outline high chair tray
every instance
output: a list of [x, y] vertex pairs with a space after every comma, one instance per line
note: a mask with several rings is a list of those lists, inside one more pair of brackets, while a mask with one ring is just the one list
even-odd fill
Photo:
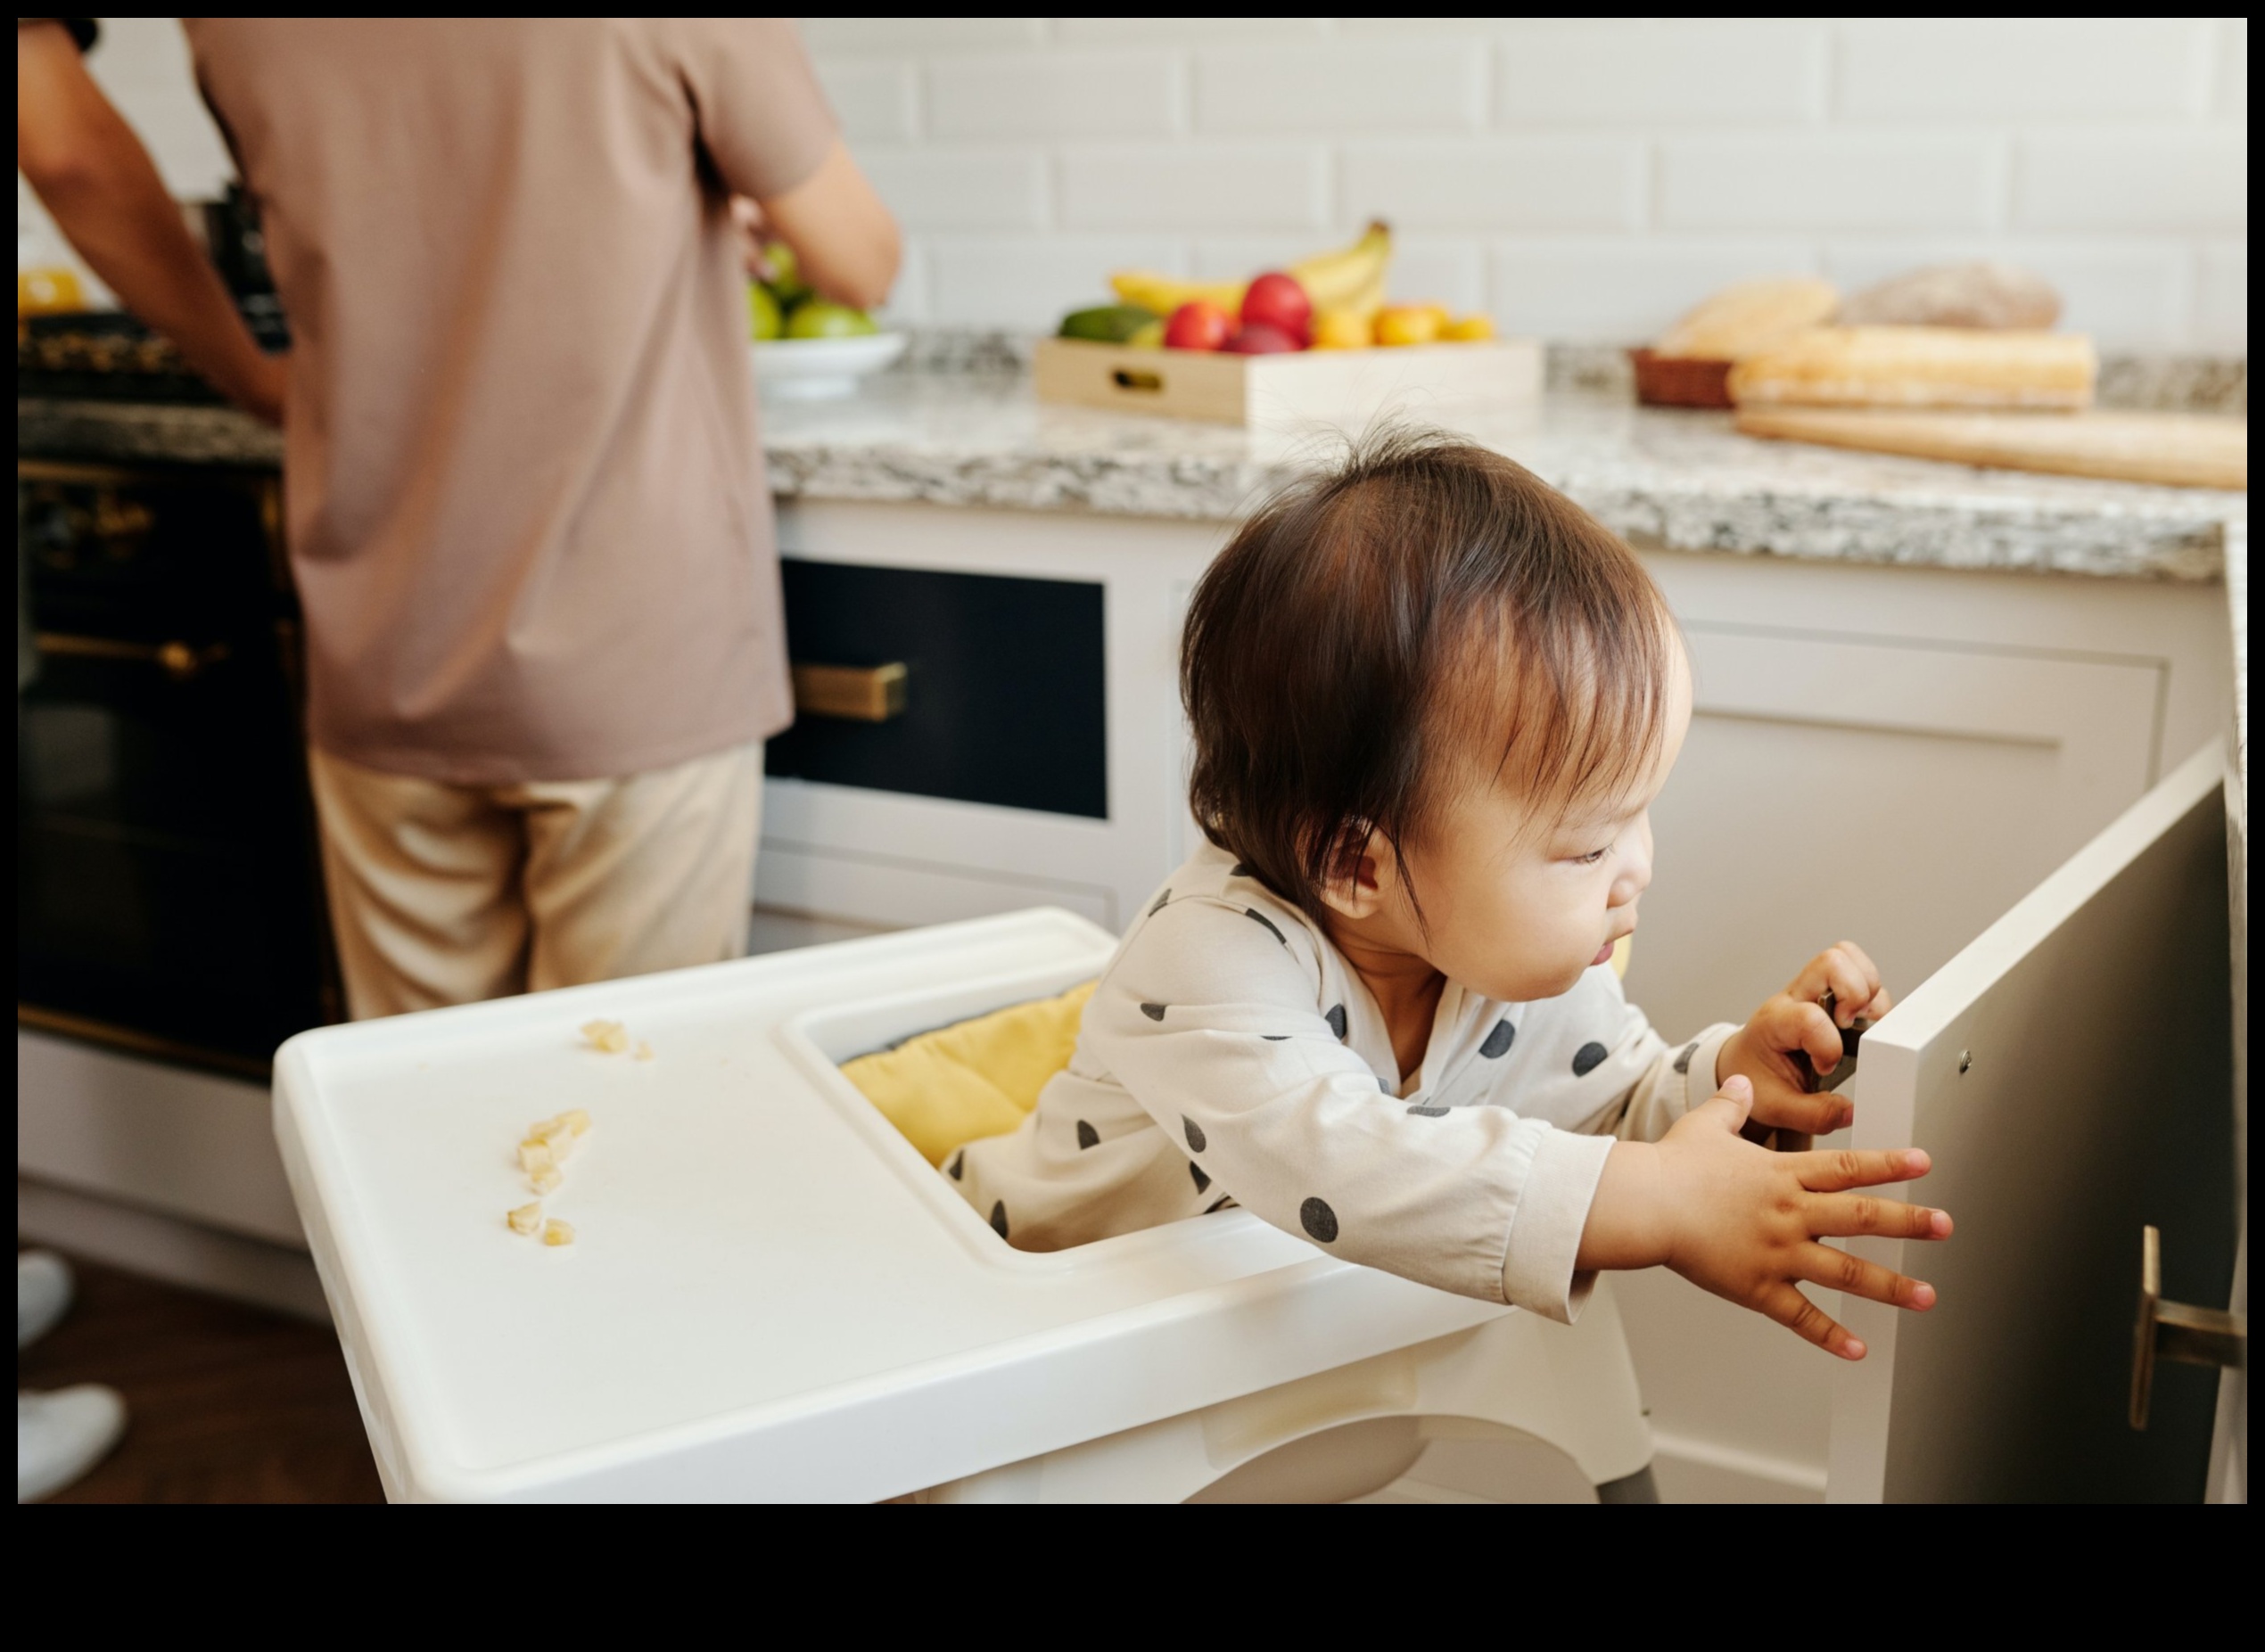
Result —
[[[1115, 941], [1090, 922], [1048, 908], [674, 973], [311, 1031], [285, 1043], [276, 1062], [276, 1130], [385, 1484], [396, 1500], [879, 1499], [953, 1480], [1467, 1328], [1506, 1311], [1346, 1263], [1235, 1210], [1049, 1255], [1011, 1251], [839, 1073], [837, 1062], [910, 1033], [1066, 988], [1099, 973]], [[530, 1122], [585, 1107], [594, 1126], [545, 1210], [574, 1226], [576, 1242], [556, 1249], [508, 1229], [505, 1212], [532, 1198], [513, 1154]], [[577, 1030], [593, 1017], [622, 1021], [655, 1056], [598, 1052]]]

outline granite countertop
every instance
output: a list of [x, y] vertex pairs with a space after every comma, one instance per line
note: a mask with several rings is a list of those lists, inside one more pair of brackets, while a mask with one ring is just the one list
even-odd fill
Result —
[[[1622, 396], [1577, 390], [1551, 392], [1537, 407], [1462, 422], [1471, 434], [1524, 463], [1618, 531], [1672, 548], [1871, 563], [2205, 581], [2223, 577], [2228, 524], [2246, 522], [2246, 495], [1989, 470], [1741, 437], [1723, 414], [1636, 408]], [[1327, 442], [1139, 415], [1038, 406], [1025, 378], [1009, 371], [910, 371], [882, 374], [852, 400], [766, 407], [765, 440], [774, 491], [787, 498], [892, 501], [1229, 521], [1264, 489], [1321, 460]], [[268, 465], [280, 457], [276, 433], [226, 409], [19, 399], [20, 455]]]

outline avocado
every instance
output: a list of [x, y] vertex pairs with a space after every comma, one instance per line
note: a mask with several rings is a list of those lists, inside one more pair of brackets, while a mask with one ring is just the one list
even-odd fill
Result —
[[1131, 341], [1138, 331], [1162, 319], [1142, 307], [1128, 305], [1111, 305], [1072, 312], [1065, 316], [1059, 327], [1060, 337], [1122, 345]]

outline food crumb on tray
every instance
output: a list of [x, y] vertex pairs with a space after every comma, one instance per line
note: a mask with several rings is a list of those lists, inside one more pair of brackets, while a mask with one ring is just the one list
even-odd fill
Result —
[[[577, 1107], [530, 1125], [517, 1147], [517, 1161], [535, 1193], [546, 1196], [564, 1184], [563, 1163], [592, 1127], [589, 1112]], [[507, 1224], [515, 1233], [532, 1236], [539, 1231], [545, 1245], [560, 1245], [573, 1243], [573, 1229], [566, 1223], [555, 1220], [545, 1221], [539, 1200], [507, 1212]]]
[[580, 1030], [583, 1037], [592, 1047], [604, 1053], [612, 1054], [622, 1053], [630, 1048], [630, 1040], [623, 1023], [613, 1020], [595, 1019], [582, 1024]]

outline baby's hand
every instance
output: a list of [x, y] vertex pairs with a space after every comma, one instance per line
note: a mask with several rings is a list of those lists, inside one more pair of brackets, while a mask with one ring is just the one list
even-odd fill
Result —
[[[1746, 1134], [1758, 1141], [1774, 1130], [1781, 1151], [1808, 1151], [1811, 1137], [1846, 1126], [1853, 1115], [1853, 1104], [1837, 1095], [1809, 1093], [1812, 1074], [1829, 1073], [1842, 1057], [1841, 1030], [1859, 1019], [1876, 1022], [1892, 1004], [1870, 958], [1854, 942], [1843, 941], [1814, 958], [1783, 992], [1769, 999], [1742, 1029], [1723, 1043], [1716, 1064], [1718, 1085], [1739, 1074], [1751, 1081], [1754, 1100]], [[1829, 990], [1835, 1002], [1830, 1014], [1818, 1002]]]
[[1866, 1347], [1796, 1288], [1803, 1281], [1915, 1311], [1932, 1307], [1936, 1296], [1931, 1286], [1816, 1242], [1820, 1237], [1870, 1235], [1921, 1238], [1947, 1238], [1953, 1224], [1946, 1212], [1849, 1191], [1923, 1177], [1930, 1166], [1920, 1150], [1764, 1153], [1739, 1137], [1747, 1112], [1747, 1086], [1734, 1076], [1715, 1097], [1684, 1118], [1657, 1144], [1659, 1191], [1665, 1212], [1666, 1264], [1703, 1288], [1766, 1315], [1843, 1359], [1861, 1360]]

